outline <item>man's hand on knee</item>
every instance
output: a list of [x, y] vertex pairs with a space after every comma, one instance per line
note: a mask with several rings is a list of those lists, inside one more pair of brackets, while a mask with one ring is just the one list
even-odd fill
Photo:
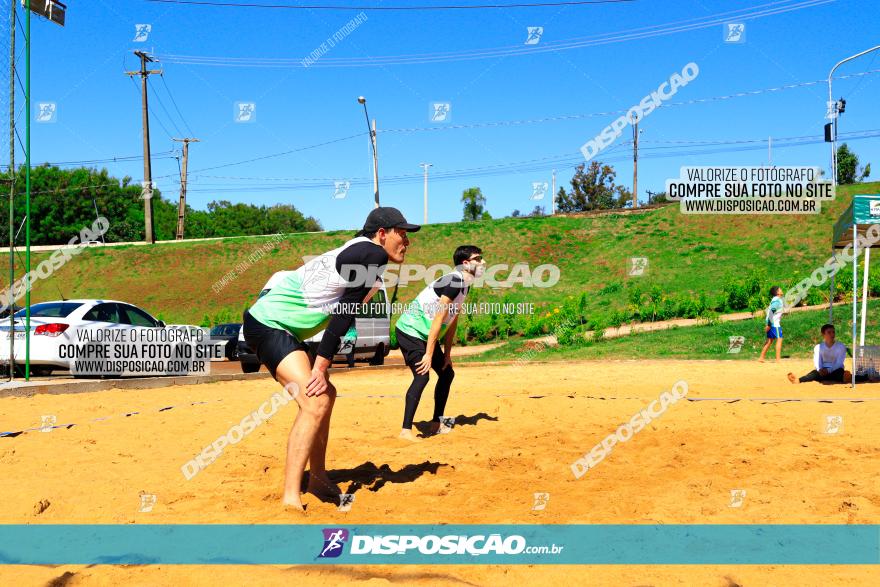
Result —
[[326, 371], [319, 369], [313, 369], [312, 376], [307, 385], [306, 395], [310, 397], [318, 396], [326, 392], [329, 384]]

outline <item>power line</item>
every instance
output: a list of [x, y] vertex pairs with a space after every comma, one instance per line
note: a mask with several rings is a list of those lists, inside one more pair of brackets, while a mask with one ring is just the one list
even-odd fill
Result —
[[[149, 86], [149, 89], [152, 93], [154, 97], [159, 104], [168, 120], [175, 130], [178, 136], [184, 134], [171, 115], [166, 107], [164, 103], [159, 96], [154, 86]], [[161, 122], [157, 116], [156, 120]]]
[[[555, 116], [532, 119], [484, 122], [467, 124], [438, 125], [429, 127], [394, 128], [378, 131], [382, 133], [398, 133], [431, 132], [449, 130], [483, 128], [517, 126], [583, 119], [604, 116], [613, 116], [627, 113], [628, 108], [610, 111]], [[746, 97], [812, 86], [820, 84], [827, 84], [827, 79], [822, 79], [768, 88], [738, 92], [725, 95], [663, 103], [658, 109], [679, 106], [683, 106], [729, 100], [735, 98]], [[866, 71], [840, 76], [836, 79], [842, 79], [865, 76], [880, 73], [880, 69]]]
[[593, 0], [500, 4], [465, 5], [423, 6], [353, 6], [331, 5], [299, 5], [231, 2], [221, 2], [205, 0], [145, 0], [149, 2], [201, 6], [269, 9], [314, 10], [406, 11], [455, 10], [555, 7], [627, 3], [634, 2], [638, 0]]
[[245, 160], [228, 163], [200, 169], [190, 172], [194, 174], [205, 171], [234, 166], [254, 162], [286, 155], [316, 148], [365, 136], [366, 133], [359, 133], [350, 136], [331, 140], [316, 144], [298, 148], [282, 152], [270, 154]]
[[[481, 177], [528, 171], [543, 171], [551, 168], [554, 164], [575, 166], [585, 162], [579, 151], [521, 161], [438, 172], [431, 178], [440, 181], [447, 181], [473, 177]], [[230, 186], [228, 181], [218, 184], [196, 183], [199, 187], [189, 191], [204, 192], [264, 192], [315, 189], [330, 189], [332, 182], [341, 177], [309, 178], [270, 178], [200, 175], [197, 179], [205, 177], [217, 179], [249, 181], [286, 181], [291, 183], [279, 185], [250, 185]], [[681, 141], [682, 145], [712, 148], [681, 150], [681, 147], [640, 147], [640, 156], [647, 159], [704, 155], [755, 150], [763, 150], [767, 139], [749, 139], [740, 141], [721, 140], [701, 143], [697, 141]], [[774, 147], [785, 148], [825, 143], [822, 134], [774, 138]], [[421, 173], [385, 176], [380, 179], [385, 184], [410, 183], [423, 180]], [[880, 136], [880, 128], [847, 133], [840, 137], [847, 140], [860, 140]], [[610, 151], [604, 151], [602, 162], [629, 161], [632, 155], [623, 154], [607, 157]], [[372, 177], [345, 177], [353, 186], [370, 185]], [[679, 148], [677, 151], [641, 153], [648, 150]], [[621, 143], [621, 149], [632, 142]], [[215, 188], [210, 185], [225, 186]]]
[[165, 79], [164, 75], [163, 73], [160, 77], [176, 111], [184, 125], [189, 133], [188, 136], [192, 136], [196, 133], [193, 133], [186, 120], [183, 116], [169, 88]]
[[[138, 161], [143, 159], [143, 155], [132, 155], [130, 156], [117, 156], [100, 159], [66, 161], [46, 162], [42, 164], [56, 167], [69, 166], [83, 166], [107, 163], [120, 163]], [[153, 154], [150, 157], [155, 160], [162, 159], [169, 159], [174, 158], [175, 151], [172, 150]], [[0, 169], [8, 169], [9, 165], [0, 165]]]
[[[198, 176], [197, 188], [190, 188], [189, 192], [217, 193], [240, 192], [269, 192], [323, 189], [328, 191], [340, 176], [329, 178], [274, 178], [213, 176]], [[545, 172], [555, 167], [576, 166], [585, 162], [580, 151], [564, 154], [541, 157], [522, 161], [438, 172], [431, 178], [436, 181], [448, 181], [526, 172]], [[765, 149], [766, 139], [751, 139], [746, 141], [719, 141], [704, 146], [717, 146], [718, 148], [645, 153], [641, 152], [649, 149], [640, 147], [640, 157], [653, 159], [690, 156], [699, 156], [723, 153]], [[228, 182], [217, 184], [225, 187], [214, 188], [198, 182], [198, 177], [225, 179], [289, 181], [297, 183], [278, 185], [250, 185], [230, 186]], [[806, 135], [804, 136], [774, 138], [774, 148], [785, 148], [824, 144], [824, 135]], [[382, 184], [400, 184], [420, 182], [424, 179], [421, 172], [380, 177]], [[880, 129], [867, 129], [839, 134], [841, 139], [851, 141], [880, 137]], [[120, 182], [115, 183], [80, 186], [33, 192], [35, 194], [61, 194], [68, 191], [80, 191], [88, 189], [106, 187], [120, 187]], [[621, 153], [611, 157], [603, 157], [600, 162], [609, 163], [631, 160], [631, 154]], [[372, 181], [372, 176], [348, 178], [352, 186], [370, 186]], [[156, 177], [156, 179], [177, 178], [172, 174]], [[627, 140], [619, 145], [621, 149], [629, 145]], [[602, 153], [607, 156], [613, 149], [609, 149]]]
[[[154, 110], [150, 107], [149, 111], [153, 116], [165, 133], [168, 135], [169, 139], [173, 138], [173, 134], [167, 129], [160, 118], [156, 115]], [[133, 77], [130, 77], [131, 81], [136, 92], [140, 98], [141, 91], [138, 87], [137, 82], [134, 81]], [[155, 96], [155, 90], [153, 90], [154, 94]]]
[[777, 0], [762, 5], [721, 12], [705, 16], [590, 36], [526, 46], [520, 45], [436, 53], [359, 57], [345, 58], [324, 57], [320, 61], [306, 65], [301, 58], [247, 58], [180, 55], [161, 55], [162, 60], [168, 63], [211, 66], [289, 68], [310, 67], [362, 67], [462, 61], [561, 51], [648, 38], [713, 27], [731, 20], [746, 21], [831, 3], [837, 0]]

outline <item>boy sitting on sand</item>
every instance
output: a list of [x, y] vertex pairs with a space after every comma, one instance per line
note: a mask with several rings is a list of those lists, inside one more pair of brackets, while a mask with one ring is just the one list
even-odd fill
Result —
[[814, 363], [815, 369], [802, 377], [798, 378], [792, 373], [788, 373], [788, 380], [794, 384], [813, 381], [818, 381], [824, 383], [851, 383], [851, 373], [844, 370], [844, 364], [848, 350], [843, 343], [835, 341], [835, 327], [830, 324], [826, 324], [821, 327], [823, 341], [814, 347]]

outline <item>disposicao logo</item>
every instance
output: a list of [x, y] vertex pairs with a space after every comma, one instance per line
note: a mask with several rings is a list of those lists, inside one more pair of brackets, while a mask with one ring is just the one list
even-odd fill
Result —
[[349, 530], [342, 528], [323, 528], [324, 542], [322, 550], [317, 558], [335, 558], [340, 556], [344, 550], [344, 546], [349, 538]]

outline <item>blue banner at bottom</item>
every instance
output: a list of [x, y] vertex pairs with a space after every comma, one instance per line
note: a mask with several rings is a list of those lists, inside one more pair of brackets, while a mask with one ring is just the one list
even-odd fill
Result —
[[338, 526], [310, 525], [0, 525], [0, 564], [350, 564], [692, 564], [880, 564], [880, 525], [360, 525]]

